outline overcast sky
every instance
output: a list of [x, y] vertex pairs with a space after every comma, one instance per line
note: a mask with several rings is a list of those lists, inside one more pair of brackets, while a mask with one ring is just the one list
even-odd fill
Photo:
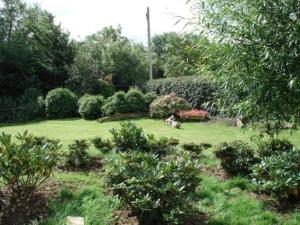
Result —
[[76, 39], [80, 39], [99, 30], [104, 27], [111, 25], [115, 27], [119, 24], [122, 26], [124, 35], [135, 41], [144, 42], [147, 40], [146, 11], [146, 7], [149, 6], [151, 11], [152, 34], [157, 34], [170, 31], [182, 31], [183, 23], [176, 25], [175, 24], [178, 19], [177, 16], [187, 17], [189, 14], [189, 6], [185, 4], [187, 0], [25, 0], [28, 4], [37, 3], [43, 8], [55, 15], [57, 23], [61, 23], [62, 27], [70, 32], [72, 37]]

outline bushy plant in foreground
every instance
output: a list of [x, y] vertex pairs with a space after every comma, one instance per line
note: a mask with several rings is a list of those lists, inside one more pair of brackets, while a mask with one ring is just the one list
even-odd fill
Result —
[[154, 118], [166, 118], [182, 110], [186, 110], [191, 109], [191, 107], [188, 102], [184, 99], [180, 97], [177, 97], [176, 94], [172, 93], [172, 94], [160, 97], [153, 101], [150, 106], [150, 116]]
[[221, 159], [221, 166], [228, 172], [233, 175], [243, 175], [241, 176], [249, 175], [251, 172], [251, 167], [258, 161], [254, 154], [254, 150], [246, 143], [242, 141], [235, 141], [231, 142], [226, 142], [222, 143], [216, 147], [215, 153], [217, 158]]
[[286, 198], [291, 197], [294, 199], [300, 199], [300, 155], [299, 151], [295, 150], [284, 152], [279, 153], [281, 154], [274, 154], [268, 157], [262, 158], [261, 162], [253, 166], [252, 173], [253, 183], [257, 185], [257, 188], [266, 193], [282, 198]]
[[61, 147], [58, 142], [60, 141], [48, 139], [44, 137], [35, 137], [26, 131], [22, 134], [16, 135], [16, 143], [11, 135], [3, 133], [0, 136], [0, 176], [4, 184], [11, 192], [13, 201], [26, 201], [40, 185], [46, 181], [51, 175], [58, 161], [58, 152]]
[[91, 158], [87, 151], [89, 147], [89, 143], [84, 139], [79, 139], [81, 140], [76, 140], [71, 144], [69, 146], [69, 151], [66, 157], [65, 165], [70, 168], [84, 168], [90, 164]]
[[79, 113], [84, 119], [88, 119], [90, 120], [100, 118], [102, 114], [101, 108], [103, 105], [105, 101], [105, 99], [101, 96], [89, 96], [80, 101], [79, 109]]
[[294, 149], [294, 145], [289, 141], [284, 139], [283, 140], [279, 139], [273, 139], [273, 138], [267, 141], [259, 141], [258, 146], [258, 155], [261, 157], [268, 157], [273, 155], [280, 154], [284, 152], [289, 152], [293, 150]]
[[122, 154], [120, 158], [112, 162], [107, 175], [108, 183], [112, 188], [114, 194], [119, 196], [122, 202], [133, 210], [133, 213], [138, 216], [143, 224], [182, 224], [182, 218], [192, 207], [192, 200], [199, 182], [198, 176], [199, 172], [198, 163], [191, 159], [190, 155], [185, 153], [181, 153], [166, 160], [161, 160], [158, 156], [151, 154], [146, 154], [138, 152], [132, 152], [128, 154]]
[[56, 89], [49, 91], [47, 95], [45, 100], [46, 112], [47, 116], [52, 119], [59, 118], [61, 118], [72, 117], [76, 115], [78, 109], [76, 96], [70, 90], [63, 88], [56, 88]]
[[96, 137], [91, 140], [91, 141], [95, 148], [100, 151], [104, 153], [106, 153], [112, 150], [113, 149], [113, 145], [111, 141], [109, 139], [105, 140], [104, 140], [100, 137]]
[[112, 138], [113, 143], [116, 150], [119, 151], [139, 150], [144, 151], [147, 147], [147, 140], [142, 128], [137, 127], [134, 122], [122, 122], [121, 124], [120, 122], [121, 128], [119, 129], [113, 129], [110, 131], [113, 137]]

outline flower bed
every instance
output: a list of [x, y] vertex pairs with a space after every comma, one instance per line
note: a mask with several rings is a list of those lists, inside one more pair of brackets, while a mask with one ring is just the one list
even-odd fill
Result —
[[178, 116], [180, 120], [187, 121], [205, 121], [209, 119], [208, 114], [208, 112], [204, 110], [192, 109], [194, 110], [184, 110], [180, 111], [177, 115]]

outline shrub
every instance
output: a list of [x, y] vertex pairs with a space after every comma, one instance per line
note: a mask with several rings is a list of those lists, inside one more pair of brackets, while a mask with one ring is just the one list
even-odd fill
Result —
[[286, 198], [291, 197], [294, 199], [299, 199], [300, 195], [300, 155], [299, 151], [293, 150], [286, 152], [280, 152], [282, 153], [272, 155], [268, 157], [264, 157], [261, 162], [253, 166], [253, 170], [252, 175], [253, 181], [261, 191], [269, 194], [274, 195], [280, 198]]
[[289, 152], [293, 150], [294, 148], [294, 146], [290, 141], [286, 140], [275, 139], [271, 139], [267, 141], [260, 141], [258, 144], [258, 155], [261, 157], [266, 157], [271, 156], [275, 154], [280, 154], [283, 152]]
[[128, 106], [128, 112], [144, 112], [148, 110], [147, 107], [143, 94], [140, 90], [136, 89], [130, 89], [126, 94], [126, 99]]
[[182, 145], [182, 148], [185, 150], [196, 153], [200, 154], [203, 150], [203, 146], [199, 144], [191, 143], [186, 143]]
[[104, 96], [105, 98], [109, 97], [113, 95], [115, 91], [115, 88], [113, 84], [111, 83], [113, 82], [106, 79], [102, 80], [102, 79], [97, 82], [99, 82], [100, 94]]
[[11, 191], [12, 197], [12, 201], [16, 201], [14, 204], [19, 201], [25, 201], [30, 198], [36, 189], [50, 177], [58, 161], [58, 152], [61, 147], [58, 142], [60, 141], [48, 139], [44, 137], [35, 137], [26, 131], [22, 134], [15, 135], [17, 142], [13, 142], [13, 139], [11, 135], [3, 133], [0, 136], [0, 176], [4, 185]]
[[192, 208], [192, 200], [199, 182], [198, 176], [199, 174], [199, 169], [197, 161], [191, 160], [191, 156], [182, 153], [167, 160], [163, 160], [152, 154], [148, 154], [133, 152], [129, 154], [123, 154], [119, 160], [115, 160], [110, 167], [107, 175], [108, 183], [112, 188], [114, 194], [119, 196], [120, 200], [126, 205], [132, 209], [134, 214], [138, 216], [143, 224], [147, 221], [147, 224], [178, 224], [182, 222], [182, 216], [186, 215]]
[[119, 92], [117, 92], [112, 96], [108, 98], [102, 108], [103, 115], [108, 116], [118, 113], [124, 113], [128, 112], [128, 105], [125, 92], [121, 91]]
[[118, 151], [139, 150], [143, 150], [145, 151], [147, 147], [147, 140], [143, 131], [142, 128], [137, 127], [134, 122], [122, 122], [121, 124], [120, 122], [121, 128], [119, 129], [113, 129], [110, 131], [113, 137], [112, 139], [115, 149]]
[[172, 152], [175, 146], [176, 146], [179, 144], [179, 140], [172, 138], [165, 137], [161, 137], [158, 139], [155, 138], [154, 135], [148, 135], [147, 138], [147, 148], [146, 146], [145, 150], [151, 153], [156, 154], [161, 157], [162, 156], [164, 156]]
[[180, 112], [176, 115], [181, 119], [179, 120], [188, 121], [204, 121], [208, 119], [208, 112], [203, 110], [194, 109], [192, 110], [186, 110], [178, 111]]
[[216, 149], [215, 153], [217, 157], [221, 160], [221, 166], [228, 172], [233, 175], [243, 175], [241, 176], [249, 175], [251, 172], [251, 167], [257, 162], [257, 158], [254, 155], [254, 150], [246, 143], [242, 141], [234, 141], [232, 142], [225, 142], [217, 146]]
[[66, 157], [66, 160], [65, 165], [70, 168], [80, 168], [82, 169], [89, 165], [91, 158], [87, 151], [89, 147], [89, 143], [84, 139], [79, 139], [81, 140], [76, 140], [71, 144], [69, 146], [69, 151]]
[[191, 108], [187, 101], [184, 99], [176, 96], [176, 94], [172, 94], [164, 96], [158, 98], [151, 103], [150, 108], [150, 116], [156, 118], [165, 118], [177, 113], [181, 110], [186, 110]]
[[91, 140], [91, 141], [95, 148], [100, 151], [104, 153], [106, 153], [110, 151], [113, 147], [113, 146], [110, 140], [108, 140], [110, 139], [104, 140], [100, 137], [96, 137]]
[[103, 97], [101, 96], [87, 96], [89, 97], [84, 97], [84, 99], [81, 99], [79, 109], [79, 113], [84, 119], [88, 119], [90, 120], [100, 118], [102, 113], [101, 108], [103, 105], [105, 101]]
[[75, 95], [70, 91], [70, 90], [62, 88], [58, 88], [48, 92], [48, 93], [45, 100], [46, 110], [47, 116], [52, 119], [57, 118], [61, 118], [72, 117], [76, 115], [77, 109], [77, 103]]
[[216, 86], [212, 80], [206, 77], [196, 76], [189, 76], [185, 77], [177, 77], [160, 79], [156, 79], [148, 82], [146, 86], [146, 90], [150, 92], [154, 92], [160, 95], [168, 95], [174, 93], [179, 97], [186, 99], [190, 103], [193, 108], [202, 108], [208, 111], [213, 114], [215, 113], [214, 102], [214, 95], [217, 90]]
[[77, 104], [78, 104], [78, 108], [79, 107], [83, 104], [82, 103], [86, 101], [86, 99], [90, 97], [90, 96], [94, 96], [89, 94], [84, 94], [84, 95], [80, 97]]
[[144, 97], [144, 98], [147, 108], [148, 109], [151, 103], [158, 97], [156, 93], [154, 92], [149, 92], [145, 94]]

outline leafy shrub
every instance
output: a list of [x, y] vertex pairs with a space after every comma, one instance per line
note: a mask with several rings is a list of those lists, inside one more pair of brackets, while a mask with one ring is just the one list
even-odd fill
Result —
[[295, 150], [290, 150], [292, 151], [283, 152], [266, 157], [262, 158], [261, 162], [253, 166], [253, 170], [252, 175], [253, 181], [257, 186], [260, 190], [266, 193], [274, 195], [281, 198], [285, 198], [290, 197], [299, 199], [300, 195], [300, 155], [299, 151]]
[[147, 147], [147, 140], [143, 131], [142, 128], [137, 127], [134, 122], [122, 122], [121, 124], [120, 122], [121, 128], [119, 129], [113, 129], [110, 131], [113, 137], [112, 139], [114, 146], [117, 151], [122, 151], [120, 152], [131, 150], [145, 150]]
[[203, 146], [199, 144], [191, 143], [184, 143], [186, 144], [182, 144], [182, 148], [185, 150], [200, 154], [203, 150]]
[[82, 103], [86, 101], [86, 99], [90, 97], [90, 96], [94, 96], [89, 94], [85, 94], [79, 98], [78, 102], [77, 103], [79, 108], [82, 104]]
[[102, 108], [103, 115], [108, 116], [118, 113], [124, 113], [128, 112], [128, 105], [125, 92], [121, 91], [119, 92], [117, 92], [112, 96], [108, 98]]
[[114, 161], [108, 170], [107, 178], [109, 184], [112, 188], [114, 194], [119, 196], [122, 202], [131, 208], [135, 214], [141, 219], [141, 223], [154, 224], [178, 224], [182, 222], [182, 216], [192, 208], [192, 200], [199, 182], [198, 176], [199, 170], [198, 163], [191, 159], [190, 155], [182, 153], [167, 160], [163, 160], [152, 154], [148, 154], [134, 152], [127, 154], [123, 154], [121, 158]]
[[22, 134], [15, 135], [17, 142], [14, 142], [11, 135], [3, 133], [0, 136], [0, 176], [4, 184], [11, 192], [13, 201], [26, 201], [33, 194], [36, 189], [50, 177], [58, 161], [58, 152], [61, 147], [58, 141], [45, 138], [46, 137], [35, 137], [26, 131]]
[[147, 151], [151, 153], [156, 154], [161, 157], [162, 156], [164, 156], [172, 152], [175, 146], [176, 146], [179, 144], [179, 140], [172, 138], [165, 137], [161, 137], [158, 139], [155, 138], [154, 135], [148, 135], [147, 138], [147, 147], [145, 147], [145, 151]]
[[216, 147], [216, 152], [215, 150], [216, 157], [220, 159], [221, 161], [221, 166], [228, 172], [233, 175], [249, 175], [251, 172], [251, 168], [257, 161], [257, 159], [254, 154], [254, 150], [246, 143], [242, 141], [234, 141], [232, 142], [226, 142], [222, 143]]
[[66, 157], [66, 160], [65, 165], [70, 168], [84, 168], [90, 164], [91, 158], [87, 151], [89, 147], [89, 143], [84, 139], [80, 139], [82, 140], [76, 140], [71, 144], [69, 146], [69, 151]]
[[52, 119], [57, 118], [61, 118], [72, 117], [76, 115], [77, 107], [77, 101], [75, 96], [70, 90], [62, 88], [58, 88], [48, 92], [48, 93], [45, 100], [46, 110], [47, 116]]
[[140, 90], [136, 89], [130, 89], [126, 94], [126, 99], [128, 106], [128, 112], [144, 112], [148, 110], [147, 107], [144, 97], [143, 93]]
[[185, 99], [178, 97], [174, 93], [172, 94], [160, 97], [153, 101], [150, 106], [150, 115], [151, 117], [160, 118], [165, 118], [177, 113], [181, 110], [186, 110], [191, 108], [189, 104]]
[[110, 140], [108, 140], [110, 139], [104, 140], [100, 137], [96, 137], [91, 140], [91, 141], [95, 148], [100, 151], [104, 153], [106, 153], [110, 151], [113, 147], [113, 146]]
[[97, 82], [99, 82], [100, 94], [106, 98], [112, 96], [114, 94], [115, 90], [115, 88], [113, 84], [112, 85], [112, 81], [106, 79], [102, 79]]
[[148, 109], [151, 103], [158, 97], [156, 93], [154, 92], [149, 92], [145, 94], [144, 97], [144, 98], [147, 108]]
[[101, 96], [87, 96], [89, 97], [84, 97], [84, 99], [81, 99], [79, 109], [79, 114], [85, 119], [90, 119], [90, 120], [100, 118], [102, 113], [101, 108], [103, 105], [105, 101], [103, 97]]
[[177, 77], [160, 79], [156, 79], [148, 82], [146, 86], [146, 90], [150, 92], [154, 92], [160, 95], [168, 95], [174, 93], [179, 97], [186, 99], [190, 103], [193, 108], [202, 108], [208, 111], [214, 115], [215, 110], [213, 102], [214, 102], [214, 94], [217, 90], [216, 86], [212, 80], [206, 77], [198, 76], [188, 76], [186, 77]]
[[271, 156], [275, 154], [280, 154], [283, 152], [289, 152], [293, 150], [294, 148], [294, 146], [290, 141], [286, 140], [275, 139], [271, 139], [267, 141], [260, 141], [258, 145], [258, 153], [260, 157], [266, 157]]
[[177, 115], [181, 120], [186, 121], [204, 121], [208, 119], [208, 112], [203, 110], [194, 109], [192, 110], [185, 110], [179, 111], [179, 113]]

